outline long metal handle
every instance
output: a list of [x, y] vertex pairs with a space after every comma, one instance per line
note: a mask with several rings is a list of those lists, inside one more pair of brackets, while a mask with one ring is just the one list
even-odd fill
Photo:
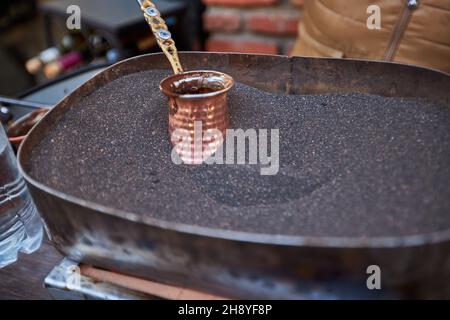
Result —
[[181, 73], [183, 72], [176, 47], [171, 35], [165, 22], [161, 17], [160, 13], [157, 9], [155, 5], [149, 0], [137, 0], [140, 7], [144, 14], [144, 16], [152, 31], [155, 36], [158, 44], [168, 59], [170, 63], [175, 74]]
[[37, 109], [46, 108], [50, 108], [54, 106], [52, 105], [51, 105], [43, 103], [28, 101], [21, 100], [2, 96], [0, 96], [0, 104], [14, 105], [28, 107]]

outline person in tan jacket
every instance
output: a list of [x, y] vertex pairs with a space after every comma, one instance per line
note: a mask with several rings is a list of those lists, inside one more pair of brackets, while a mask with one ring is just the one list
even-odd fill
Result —
[[436, 69], [450, 73], [450, 0], [305, 0], [303, 15], [299, 27], [299, 37], [291, 54], [305, 56], [320, 56], [342, 58], [351, 58], [402, 62]]

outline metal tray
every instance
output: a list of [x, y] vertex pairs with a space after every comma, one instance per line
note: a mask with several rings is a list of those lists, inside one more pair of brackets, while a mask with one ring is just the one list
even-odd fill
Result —
[[[28, 162], [33, 148], [51, 129], [73, 103], [113, 80], [128, 74], [150, 69], [170, 69], [163, 54], [151, 54], [126, 60], [107, 69], [84, 84], [63, 100], [31, 131], [19, 150], [19, 164], [33, 198], [44, 219], [56, 247], [71, 259], [111, 270], [236, 298], [359, 298], [376, 297], [450, 297], [450, 230], [404, 237], [346, 238], [266, 235], [213, 229], [146, 219], [130, 213], [78, 199], [53, 189], [33, 179], [27, 172]], [[202, 69], [215, 69], [231, 75], [238, 81], [264, 90], [289, 94], [299, 94], [341, 92], [359, 92], [398, 97], [420, 97], [450, 105], [450, 76], [433, 70], [398, 64], [365, 61], [259, 55], [210, 53], [182, 53], [181, 58], [187, 70]], [[368, 276], [366, 270], [369, 265], [378, 265], [382, 272], [382, 290], [368, 290], [366, 284]]]

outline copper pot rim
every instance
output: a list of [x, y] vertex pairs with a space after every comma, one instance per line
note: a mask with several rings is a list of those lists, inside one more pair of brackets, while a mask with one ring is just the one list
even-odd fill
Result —
[[[193, 70], [171, 75], [163, 79], [160, 83], [160, 90], [167, 96], [172, 98], [189, 99], [207, 98], [217, 96], [227, 92], [234, 86], [234, 79], [229, 75], [225, 73], [219, 71], [209, 70]], [[220, 90], [208, 93], [194, 94], [182, 94], [174, 93], [171, 89], [171, 85], [174, 81], [193, 74], [210, 74], [224, 77], [226, 83], [225, 88]]]

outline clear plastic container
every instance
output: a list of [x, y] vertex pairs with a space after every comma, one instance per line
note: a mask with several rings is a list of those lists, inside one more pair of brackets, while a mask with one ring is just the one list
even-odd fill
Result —
[[24, 181], [20, 175], [17, 167], [17, 163], [2, 126], [0, 124], [0, 268], [4, 267], [16, 261], [18, 256], [18, 252], [31, 253], [35, 251], [40, 247], [43, 236], [43, 228], [41, 219], [30, 196]]

